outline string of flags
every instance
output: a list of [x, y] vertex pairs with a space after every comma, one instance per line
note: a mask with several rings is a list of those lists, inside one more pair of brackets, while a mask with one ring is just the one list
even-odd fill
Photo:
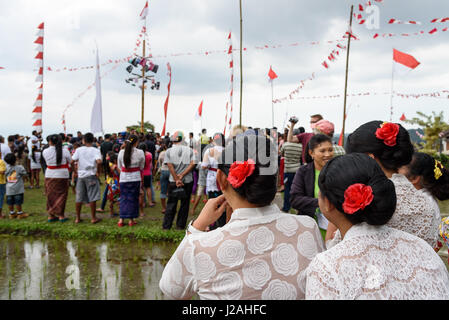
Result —
[[[313, 72], [309, 78], [300, 81], [300, 85], [293, 90], [286, 96], [281, 98], [273, 99], [273, 103], [280, 103], [287, 100], [288, 99], [293, 99], [293, 96], [299, 93], [299, 92], [304, 86], [306, 82], [307, 81], [311, 81], [315, 79], [315, 72]], [[335, 62], [339, 56], [340, 54], [340, 50], [347, 50], [346, 46], [343, 45], [339, 43], [335, 46], [337, 47], [331, 51], [326, 60], [321, 63], [322, 64], [324, 68], [329, 69], [330, 65], [328, 64], [331, 62]], [[358, 40], [358, 39], [353, 33], [350, 27], [348, 30], [343, 37], [344, 38], [350, 37], [356, 39], [354, 40]], [[326, 61], [329, 60], [329, 63]]]
[[39, 131], [37, 132], [42, 132], [42, 124], [43, 92], [43, 86], [44, 64], [44, 23], [42, 22], [38, 27], [38, 31], [36, 35], [38, 38], [33, 42], [37, 45], [36, 49], [38, 53], [35, 57], [37, 61], [38, 75], [34, 81], [40, 83], [40, 86], [38, 88], [38, 95], [34, 104], [34, 108], [32, 112], [34, 122], [32, 126], [34, 130]]
[[[428, 98], [436, 98], [449, 99], [449, 90], [442, 90], [434, 92], [426, 93], [421, 93], [417, 94], [393, 92], [394, 95], [403, 98], [415, 98], [415, 99], [427, 97]], [[294, 98], [297, 100], [326, 99], [340, 98], [344, 96], [343, 94], [337, 94], [333, 95], [313, 96], [305, 96]], [[347, 97], [374, 96], [379, 95], [390, 95], [391, 91], [386, 92], [365, 92], [359, 93], [347, 94]]]
[[[65, 115], [68, 109], [70, 108], [82, 97], [90, 90], [95, 87], [96, 82], [94, 82], [91, 84], [83, 91], [74, 98], [73, 101], [64, 108], [61, 122], [64, 128], [65, 131], [66, 129], [66, 122]], [[100, 80], [101, 79], [105, 77], [119, 66], [119, 64], [115, 64], [112, 68], [105, 72], [100, 76]]]

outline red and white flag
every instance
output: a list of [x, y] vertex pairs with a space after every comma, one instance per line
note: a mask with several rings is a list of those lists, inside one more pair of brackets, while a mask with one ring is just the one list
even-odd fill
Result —
[[195, 120], [200, 120], [202, 116], [203, 102], [202, 100], [201, 103], [195, 115]]
[[268, 75], [271, 81], [277, 78], [278, 77], [276, 73], [273, 71], [271, 65], [270, 67], [270, 71], [269, 69]]
[[140, 15], [141, 20], [145, 20], [147, 16], [148, 12], [148, 1], [147, 1], [144, 8], [143, 9]]
[[394, 72], [400, 74], [398, 75], [402, 75], [406, 74], [420, 65], [420, 62], [419, 62], [411, 55], [402, 52], [395, 49], [393, 49], [394, 71]]

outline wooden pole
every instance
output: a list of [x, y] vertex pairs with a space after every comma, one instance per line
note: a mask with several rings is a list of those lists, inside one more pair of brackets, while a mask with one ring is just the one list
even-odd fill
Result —
[[240, 115], [239, 120], [240, 128], [242, 125], [242, 94], [243, 84], [242, 61], [242, 0], [239, 1], [240, 5]]
[[271, 86], [272, 100], [271, 98], [272, 102], [271, 100], [272, 104], [272, 128], [274, 128], [274, 111], [273, 96], [274, 96], [273, 91], [273, 84], [274, 80], [273, 79], [269, 80], [271, 81]]
[[[144, 104], [145, 86], [145, 82], [144, 84], [145, 76], [145, 68], [143, 65], [142, 70], [142, 96], [141, 115], [141, 133], [144, 133]], [[143, 43], [143, 54], [142, 58], [145, 59], [145, 49], [146, 43], [144, 38]]]
[[393, 58], [392, 67], [392, 72], [391, 89], [390, 106], [390, 122], [392, 122], [393, 112], [393, 103], [394, 81], [394, 60]]
[[[346, 114], [347, 92], [348, 75], [349, 61], [349, 57], [351, 38], [352, 34], [348, 34], [348, 39], [347, 51], [346, 68], [345, 82], [344, 99], [343, 118], [342, 135], [343, 139], [342, 144], [343, 147], [344, 145], [345, 126]], [[350, 19], [350, 23], [351, 33], [352, 33], [352, 27], [353, 9], [353, 5], [351, 6]]]

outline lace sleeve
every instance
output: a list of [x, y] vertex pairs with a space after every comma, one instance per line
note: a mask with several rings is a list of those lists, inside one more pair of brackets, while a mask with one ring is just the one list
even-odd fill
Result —
[[190, 299], [195, 293], [194, 289], [195, 285], [195, 280], [193, 276], [194, 254], [194, 248], [190, 240], [188, 234], [183, 240], [174, 253], [165, 267], [159, 283], [160, 290], [170, 299]]
[[337, 282], [336, 278], [321, 257], [322, 257], [322, 254], [318, 254], [308, 267], [306, 271], [306, 290], [305, 292], [306, 300], [334, 300], [338, 298]]
[[431, 198], [424, 193], [417, 190], [414, 187], [403, 175], [394, 175], [392, 181], [394, 182], [397, 196], [397, 205], [396, 210], [393, 216], [387, 224], [390, 227], [404, 231], [414, 235], [426, 241], [430, 246], [434, 247], [436, 242], [438, 239], [438, 223], [435, 217], [439, 215], [439, 213], [435, 212], [435, 207]]

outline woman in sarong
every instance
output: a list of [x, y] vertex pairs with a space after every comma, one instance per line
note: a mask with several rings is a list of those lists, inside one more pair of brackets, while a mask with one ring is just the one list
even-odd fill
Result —
[[69, 180], [69, 168], [71, 161], [71, 156], [69, 151], [62, 146], [62, 141], [59, 135], [53, 135], [49, 137], [49, 147], [42, 152], [42, 155], [47, 165], [47, 169], [45, 172], [45, 184], [47, 200], [47, 204], [48, 222], [53, 222], [57, 221], [64, 222], [68, 220], [64, 215], [65, 208], [68, 194]]

